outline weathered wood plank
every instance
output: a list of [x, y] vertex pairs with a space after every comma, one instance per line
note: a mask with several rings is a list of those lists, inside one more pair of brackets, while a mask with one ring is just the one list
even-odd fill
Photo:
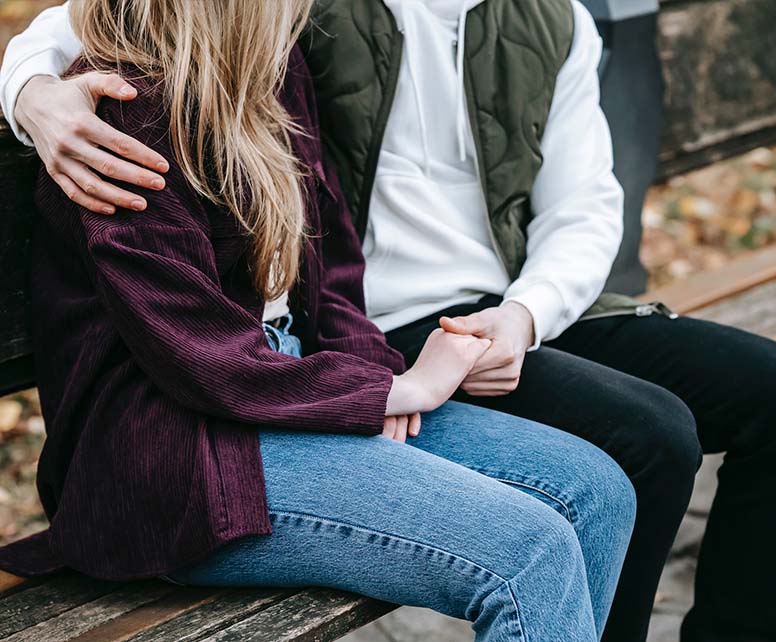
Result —
[[115, 583], [95, 580], [76, 575], [54, 578], [42, 584], [14, 592], [0, 600], [0, 640], [77, 607], [114, 591], [119, 585]]
[[369, 598], [323, 588], [313, 588], [297, 594], [205, 639], [206, 642], [327, 642], [334, 640], [398, 607], [398, 606]]
[[703, 271], [661, 288], [651, 290], [638, 298], [647, 301], [661, 301], [678, 313], [684, 314], [713, 304], [776, 278], [776, 247], [769, 247], [751, 253], [730, 262], [718, 268]]
[[151, 582], [133, 582], [108, 594], [80, 605], [56, 616], [4, 638], [2, 642], [65, 642], [108, 621], [143, 605], [154, 601], [173, 591], [174, 587], [160, 581]]
[[196, 642], [233, 625], [293, 595], [295, 591], [289, 590], [257, 589], [225, 590], [216, 600], [206, 602], [185, 613], [149, 628], [127, 639], [127, 642]]
[[[222, 591], [210, 588], [177, 588], [157, 600], [146, 603], [122, 615], [88, 630], [82, 634], [69, 638], [67, 642], [123, 642], [142, 632], [146, 631], [205, 605], [213, 602], [221, 597]], [[179, 640], [178, 630], [169, 631], [166, 640]]]
[[659, 174], [662, 178], [776, 141], [776, 22], [776, 0], [687, 0], [664, 3], [659, 18], [659, 49], [665, 81], [665, 116]]
[[737, 327], [776, 340], [776, 281], [772, 281], [737, 296], [726, 299], [706, 308], [692, 312], [691, 316]]

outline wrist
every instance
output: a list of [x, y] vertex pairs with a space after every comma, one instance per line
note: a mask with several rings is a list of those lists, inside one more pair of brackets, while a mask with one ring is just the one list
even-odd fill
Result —
[[411, 369], [401, 375], [393, 375], [393, 384], [388, 396], [386, 408], [386, 416], [410, 414], [423, 410], [422, 390], [415, 380]]
[[521, 303], [513, 300], [508, 300], [503, 303], [501, 307], [511, 315], [519, 330], [522, 338], [527, 346], [533, 345], [535, 341], [535, 324], [533, 316], [529, 309]]
[[30, 78], [19, 91], [14, 109], [14, 117], [21, 128], [29, 133], [29, 128], [33, 123], [34, 105], [36, 104], [35, 97], [41, 91], [45, 91], [45, 87], [57, 81], [56, 78], [46, 75], [37, 75]]

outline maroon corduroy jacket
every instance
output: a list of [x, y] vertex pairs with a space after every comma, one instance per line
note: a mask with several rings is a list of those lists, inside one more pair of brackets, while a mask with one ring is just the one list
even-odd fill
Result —
[[0, 568], [21, 575], [38, 575], [69, 566], [92, 576], [119, 580], [163, 574], [203, 558], [222, 543], [243, 536], [271, 533], [257, 433], [260, 426], [369, 435], [380, 433], [393, 373], [404, 369], [402, 357], [386, 345], [383, 335], [365, 318], [362, 285], [363, 257], [337, 180], [323, 161], [310, 78], [299, 50], [294, 51], [281, 98], [287, 110], [309, 135], [294, 136], [294, 150], [306, 169], [308, 234], [301, 278], [290, 299], [308, 356], [300, 360], [271, 351], [262, 330], [263, 302], [253, 287], [247, 258], [250, 242], [229, 213], [197, 197], [174, 162], [160, 88], [139, 80], [140, 97], [126, 104], [104, 99], [97, 112], [106, 122], [146, 143], [172, 162], [164, 192], [143, 191], [149, 207], [142, 213], [120, 211], [114, 216], [95, 215], [71, 203], [44, 171], [40, 177], [36, 199], [41, 213], [32, 275], [34, 328], [38, 379], [47, 435], [38, 470], [38, 489], [51, 525], [46, 531], [0, 550]]

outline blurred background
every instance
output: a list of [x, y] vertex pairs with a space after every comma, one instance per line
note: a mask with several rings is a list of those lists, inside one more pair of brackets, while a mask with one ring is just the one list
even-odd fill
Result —
[[[648, 287], [653, 288], [677, 282], [701, 271], [719, 267], [754, 250], [776, 243], [776, 148], [762, 147], [735, 158], [716, 163], [703, 169], [672, 178], [648, 190], [641, 215], [643, 233], [639, 253], [641, 262], [648, 274]], [[41, 529], [45, 523], [34, 486], [37, 458], [46, 434], [35, 391], [31, 390], [0, 399], [0, 545]], [[355, 634], [353, 640], [449, 640], [468, 639], [465, 625], [427, 615], [419, 619], [391, 614], [389, 624], [383, 622]], [[22, 29], [40, 10], [59, 3], [55, 0], [0, 0], [0, 59], [10, 38]], [[683, 581], [688, 592], [691, 568]]]

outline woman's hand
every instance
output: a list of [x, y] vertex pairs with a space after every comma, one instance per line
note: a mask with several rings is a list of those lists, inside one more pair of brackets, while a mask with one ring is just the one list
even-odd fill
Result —
[[419, 434], [421, 425], [421, 417], [419, 413], [415, 413], [410, 415], [389, 416], [385, 418], [384, 427], [382, 435], [388, 438], [404, 443], [406, 440], [407, 436], [414, 437]]
[[394, 377], [394, 384], [388, 396], [386, 415], [407, 415], [434, 410], [450, 398], [474, 365], [490, 346], [492, 341], [471, 336], [448, 333], [441, 329], [436, 329], [430, 335], [413, 367], [402, 375]]
[[132, 100], [138, 92], [117, 75], [92, 72], [69, 80], [61, 80], [46, 76], [34, 76], [20, 92], [14, 114], [19, 124], [31, 137], [48, 172], [71, 200], [92, 211], [112, 215], [118, 207], [140, 211], [146, 208], [145, 199], [105, 181], [93, 171], [116, 180], [155, 190], [163, 190], [166, 182], [159, 174], [144, 169], [141, 165], [159, 172], [166, 172], [170, 166], [163, 157], [133, 138], [112, 128], [94, 114], [100, 97], [107, 96], [120, 100]]

